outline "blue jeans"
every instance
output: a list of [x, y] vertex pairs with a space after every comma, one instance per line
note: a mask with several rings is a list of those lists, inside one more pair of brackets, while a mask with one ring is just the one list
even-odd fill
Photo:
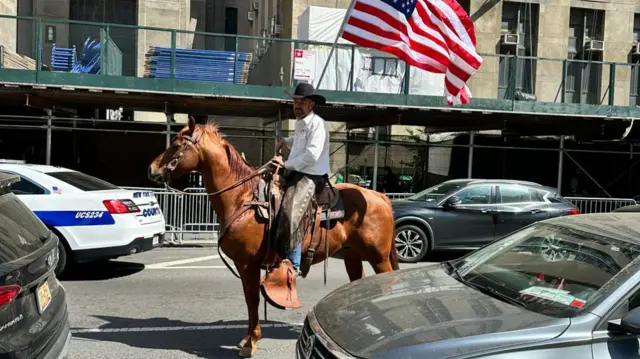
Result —
[[299, 242], [296, 247], [292, 249], [289, 253], [287, 257], [292, 263], [295, 270], [298, 271], [300, 267], [301, 263], [301, 258], [302, 254], [301, 249], [301, 243]]

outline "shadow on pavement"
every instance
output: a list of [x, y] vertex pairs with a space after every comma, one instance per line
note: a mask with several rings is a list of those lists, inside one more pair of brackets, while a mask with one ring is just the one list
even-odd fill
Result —
[[[95, 317], [109, 322], [99, 328], [103, 332], [83, 332], [79, 330], [74, 333], [72, 337], [101, 341], [109, 341], [127, 345], [131, 347], [146, 349], [179, 351], [202, 358], [211, 359], [238, 358], [238, 350], [236, 346], [247, 332], [247, 321], [220, 321], [209, 323], [192, 323], [164, 318], [139, 319], [96, 315]], [[295, 327], [286, 323], [271, 321], [261, 321], [263, 339], [296, 340], [300, 336], [301, 327]], [[262, 340], [258, 345], [258, 351], [255, 357], [260, 357], [261, 352], [266, 351]], [[282, 325], [274, 328], [270, 325]], [[213, 328], [205, 328], [208, 326], [217, 326]]]
[[59, 279], [62, 281], [93, 281], [106, 280], [129, 276], [144, 270], [145, 265], [140, 263], [116, 261], [100, 261], [96, 262], [92, 262], [76, 264], [69, 268], [67, 272]]

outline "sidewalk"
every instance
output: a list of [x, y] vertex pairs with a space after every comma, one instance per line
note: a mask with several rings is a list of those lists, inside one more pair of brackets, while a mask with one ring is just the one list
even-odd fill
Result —
[[177, 239], [180, 234], [171, 233], [167, 235], [163, 247], [167, 248], [174, 247], [178, 248], [193, 247], [217, 247], [218, 237], [218, 233], [208, 233], [204, 234], [200, 233], [186, 233], [182, 234], [182, 240], [178, 243]]

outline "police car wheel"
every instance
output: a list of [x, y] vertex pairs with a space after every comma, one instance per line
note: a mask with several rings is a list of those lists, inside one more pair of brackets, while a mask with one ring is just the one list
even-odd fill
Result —
[[66, 249], [61, 240], [58, 244], [59, 260], [56, 268], [55, 271], [56, 276], [59, 277], [65, 272], [67, 265], [67, 259], [68, 257]]

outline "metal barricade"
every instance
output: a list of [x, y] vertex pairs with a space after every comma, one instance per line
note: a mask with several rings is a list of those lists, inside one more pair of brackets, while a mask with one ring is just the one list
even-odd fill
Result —
[[634, 199], [622, 198], [601, 198], [579, 197], [564, 197], [577, 207], [579, 208], [581, 214], [598, 213], [606, 213], [611, 212], [619, 208], [631, 205], [636, 205], [637, 203]]
[[158, 204], [165, 218], [166, 225], [165, 240], [169, 243], [181, 243], [186, 240], [213, 240], [217, 239], [217, 234], [219, 230], [219, 226], [216, 215], [209, 202], [204, 188], [187, 188], [183, 190], [187, 195], [156, 188], [144, 188], [122, 187], [131, 190], [149, 191], [153, 192], [158, 201]]
[[394, 199], [401, 199], [409, 197], [413, 195], [415, 193], [385, 193], [387, 197], [388, 197], [393, 200]]
[[[219, 230], [219, 226], [216, 215], [209, 202], [204, 188], [188, 188], [184, 190], [188, 195], [168, 191], [156, 188], [144, 188], [122, 187], [129, 190], [150, 191], [155, 194], [166, 221], [166, 242], [181, 243], [186, 240], [215, 240]], [[613, 198], [564, 197], [579, 208], [581, 214], [611, 212], [616, 209], [626, 206], [638, 204], [634, 199]], [[409, 197], [415, 193], [385, 193], [391, 199], [400, 199]]]

